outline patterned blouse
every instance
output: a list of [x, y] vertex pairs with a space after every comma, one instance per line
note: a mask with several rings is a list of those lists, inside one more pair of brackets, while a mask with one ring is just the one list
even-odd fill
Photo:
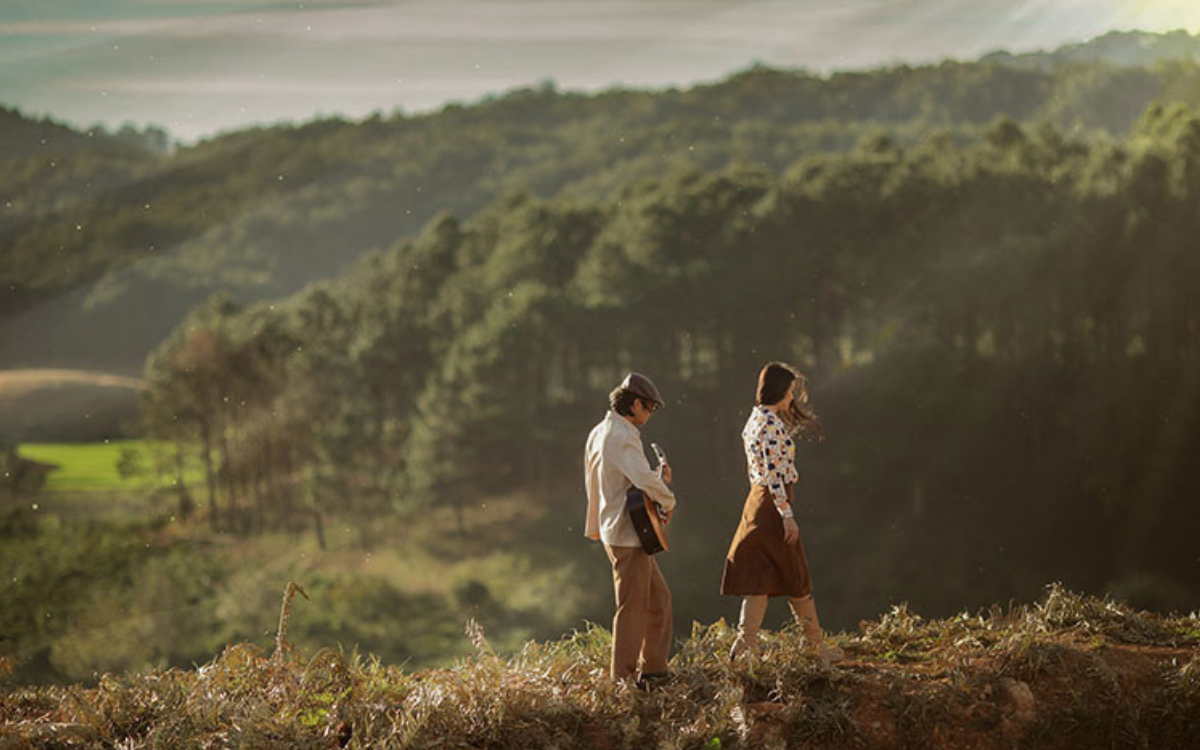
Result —
[[781, 419], [764, 406], [755, 406], [742, 433], [748, 466], [749, 480], [752, 485], [766, 486], [771, 494], [776, 507], [783, 518], [791, 518], [793, 514], [788, 502], [786, 486], [797, 482], [799, 477], [795, 465], [796, 446]]

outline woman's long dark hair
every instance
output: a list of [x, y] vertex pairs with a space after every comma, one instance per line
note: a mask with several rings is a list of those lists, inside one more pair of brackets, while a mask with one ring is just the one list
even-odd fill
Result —
[[756, 394], [756, 404], [764, 406], [774, 405], [781, 401], [794, 381], [798, 381], [793, 393], [793, 398], [789, 409], [779, 415], [794, 436], [822, 442], [825, 438], [825, 430], [818, 417], [808, 405], [807, 379], [802, 373], [790, 366], [780, 362], [770, 362], [760, 372]]

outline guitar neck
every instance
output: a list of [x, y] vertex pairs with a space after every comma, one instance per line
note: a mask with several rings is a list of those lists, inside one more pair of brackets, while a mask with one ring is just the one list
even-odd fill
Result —
[[651, 447], [659, 462], [660, 468], [668, 463], [666, 455], [661, 446], [657, 442], [652, 442]]

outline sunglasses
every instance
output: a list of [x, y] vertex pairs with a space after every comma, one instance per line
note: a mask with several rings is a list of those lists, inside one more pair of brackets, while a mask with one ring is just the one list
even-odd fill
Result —
[[643, 399], [639, 399], [646, 410], [651, 413], [656, 412], [660, 408], [660, 404]]

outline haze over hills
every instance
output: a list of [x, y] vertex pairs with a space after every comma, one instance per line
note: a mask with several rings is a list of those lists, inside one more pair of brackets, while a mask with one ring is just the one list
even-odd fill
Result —
[[503, 193], [602, 197], [632, 180], [690, 166], [708, 170], [739, 162], [779, 170], [807, 152], [844, 150], [883, 127], [902, 140], [920, 139], [936, 128], [968, 140], [995, 117], [1051, 122], [1081, 136], [1124, 133], [1153, 100], [1200, 102], [1200, 74], [1193, 59], [1200, 40], [1188, 34], [1113, 34], [1038, 57], [992, 55], [988, 61], [843, 73], [827, 78], [757, 67], [720, 82], [683, 91], [612, 91], [591, 96], [560, 92], [551, 86], [515, 91], [468, 107], [450, 106], [430, 116], [373, 117], [357, 123], [336, 119], [232, 133], [164, 157], [147, 148], [128, 149], [119, 138], [96, 139], [50, 122], [34, 122], [9, 112], [0, 119], [5, 144], [38, 142], [36, 150], [1, 160], [0, 265], [0, 367], [35, 366], [78, 367], [138, 374], [146, 354], [191, 308], [218, 290], [242, 302], [281, 296], [338, 273], [364, 252], [413, 235], [440, 210], [466, 218]]
[[16, 109], [0, 105], [0, 160], [22, 159], [42, 152], [58, 154], [86, 152], [115, 152], [133, 156], [138, 150], [163, 155], [170, 149], [169, 137], [165, 130], [153, 127], [139, 130], [127, 125], [114, 133], [98, 125], [82, 131], [57, 122], [50, 118], [33, 119]]
[[1193, 35], [1184, 30], [1162, 33], [1135, 31], [1113, 31], [1085, 42], [1064, 45], [1055, 50], [1012, 54], [1003, 50], [983, 56], [982, 61], [1036, 66], [1045, 68], [1068, 63], [1082, 63], [1100, 61], [1124, 67], [1148, 66], [1156, 63], [1180, 59], [1200, 61], [1200, 35]]

